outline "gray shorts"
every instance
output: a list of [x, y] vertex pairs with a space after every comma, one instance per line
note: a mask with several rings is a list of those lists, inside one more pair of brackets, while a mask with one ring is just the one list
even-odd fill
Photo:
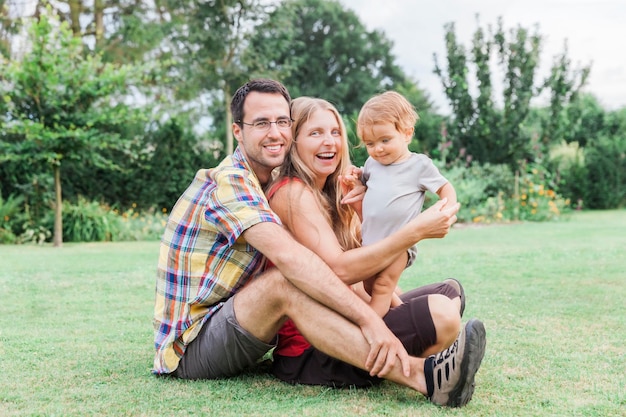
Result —
[[185, 379], [212, 379], [233, 376], [253, 365], [276, 345], [263, 343], [240, 326], [235, 316], [233, 303], [234, 297], [231, 297], [203, 326], [198, 335], [188, 346], [180, 361], [179, 366], [171, 375]]

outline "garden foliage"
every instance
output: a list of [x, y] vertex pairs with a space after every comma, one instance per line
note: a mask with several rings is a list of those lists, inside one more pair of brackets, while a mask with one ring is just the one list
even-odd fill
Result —
[[[313, 3], [291, 0], [270, 4], [257, 0], [228, 0], [218, 9], [196, 0], [129, 5], [113, 0], [106, 5], [79, 0], [71, 2], [37, 2], [35, 16], [19, 20], [12, 4], [0, 2], [0, 146], [0, 243], [47, 242], [56, 233], [56, 240], [109, 240], [155, 238], [161, 233], [155, 230], [199, 169], [215, 166], [230, 150], [228, 100], [234, 89], [249, 76], [266, 76], [283, 80], [293, 94], [326, 97], [343, 109], [353, 164], [361, 167], [368, 155], [356, 136], [354, 126], [359, 106], [367, 98], [386, 89], [398, 90], [414, 104], [420, 115], [410, 149], [430, 156], [455, 186], [461, 204], [460, 222], [542, 221], [559, 219], [567, 210], [616, 208], [626, 205], [626, 110], [606, 111], [594, 96], [580, 93], [589, 73], [589, 67], [572, 68], [566, 49], [554, 59], [549, 76], [541, 81], [536, 74], [543, 36], [520, 26], [508, 30], [500, 19], [495, 27], [477, 28], [469, 48], [459, 42], [452, 23], [445, 27], [446, 65], [434, 65], [453, 112], [442, 115], [432, 108], [427, 96], [395, 63], [388, 40], [382, 32], [367, 30], [352, 12], [331, 1], [317, 0]], [[545, 107], [533, 106], [533, 100], [543, 91], [551, 98]]]

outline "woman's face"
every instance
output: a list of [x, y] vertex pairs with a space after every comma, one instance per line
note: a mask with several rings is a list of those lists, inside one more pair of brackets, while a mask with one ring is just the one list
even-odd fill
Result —
[[329, 110], [316, 110], [311, 116], [300, 128], [298, 135], [295, 139], [296, 150], [305, 165], [314, 173], [316, 184], [321, 188], [325, 182], [328, 176], [335, 172], [341, 161], [341, 157], [343, 145], [343, 140], [340, 126], [333, 112]]

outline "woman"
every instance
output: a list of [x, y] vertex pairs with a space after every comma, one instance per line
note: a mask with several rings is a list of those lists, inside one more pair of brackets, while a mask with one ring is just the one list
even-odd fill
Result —
[[[291, 114], [294, 121], [292, 129], [294, 141], [290, 152], [280, 171], [266, 192], [271, 206], [286, 227], [300, 243], [317, 253], [347, 285], [351, 286], [367, 301], [361, 282], [377, 274], [408, 248], [397, 248], [393, 235], [370, 246], [360, 248], [359, 220], [354, 209], [341, 203], [342, 192], [340, 182], [341, 173], [346, 171], [350, 165], [348, 144], [343, 121], [334, 106], [322, 99], [302, 97], [292, 101]], [[454, 343], [459, 335], [462, 288], [458, 281], [450, 279], [446, 282], [418, 288], [401, 295], [401, 305], [390, 310], [383, 319], [401, 341], [410, 355], [424, 357], [443, 351]], [[337, 386], [368, 386], [381, 381], [359, 369], [329, 357], [313, 348], [299, 333], [292, 322], [288, 321], [279, 334], [279, 342], [274, 354], [274, 373], [280, 379], [294, 383]]]

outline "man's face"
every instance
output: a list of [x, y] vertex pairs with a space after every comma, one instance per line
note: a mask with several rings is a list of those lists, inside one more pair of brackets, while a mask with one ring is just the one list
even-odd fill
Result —
[[261, 121], [276, 122], [277, 120], [290, 118], [290, 111], [288, 103], [282, 95], [277, 93], [264, 93], [253, 91], [248, 94], [244, 102], [243, 115], [244, 113], [243, 126], [233, 123], [233, 133], [237, 140], [239, 145], [261, 183], [265, 183], [269, 180], [271, 171], [282, 164], [292, 142], [292, 135], [291, 128], [281, 128], [275, 123], [270, 123], [269, 129], [265, 130], [250, 125]]

